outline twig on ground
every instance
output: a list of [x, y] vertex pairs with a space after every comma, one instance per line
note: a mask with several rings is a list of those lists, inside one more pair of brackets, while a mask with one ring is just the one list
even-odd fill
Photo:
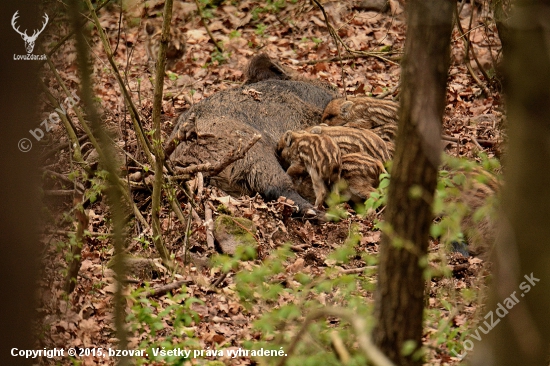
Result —
[[480, 144], [476, 138], [477, 137], [472, 136], [471, 139], [474, 144], [475, 144], [482, 152], [483, 148]]
[[197, 201], [201, 202], [203, 193], [204, 187], [204, 178], [202, 173], [200, 172], [198, 172], [196, 177], [197, 183]]
[[310, 246], [309, 244], [304, 244], [300, 245], [294, 245], [289, 248], [292, 250], [298, 252], [302, 252]]
[[[44, 160], [57, 153], [58, 151], [62, 150], [68, 146], [66, 142], [62, 142], [52, 148], [43, 154], [41, 155]], [[84, 135], [78, 138], [79, 143], [81, 143], [87, 139], [88, 139], [88, 137], [85, 133]], [[80, 146], [83, 147], [84, 145]]]
[[375, 269], [378, 267], [376, 266], [366, 266], [364, 267], [348, 269], [344, 269], [340, 270], [340, 273], [345, 274], [360, 274], [364, 272], [365, 270], [370, 269]]
[[364, 52], [360, 53], [356, 53], [339, 57], [338, 56], [324, 59], [300, 61], [296, 64], [301, 65], [313, 65], [319, 63], [329, 62], [353, 60], [359, 58], [365, 58], [372, 57], [381, 58], [385, 61], [395, 64], [391, 59], [381, 56], [389, 53]]
[[391, 90], [388, 90], [385, 92], [374, 97], [377, 99], [382, 99], [389, 95], [393, 95], [397, 90], [400, 86], [400, 82], [394, 86]]
[[202, 224], [202, 220], [198, 214], [197, 213], [195, 209], [191, 210], [191, 215], [192, 213], [193, 220], [197, 225], [201, 225]]
[[220, 161], [216, 163], [206, 163], [194, 165], [184, 168], [176, 168], [176, 173], [179, 174], [173, 178], [177, 179], [188, 179], [189, 175], [200, 172], [209, 176], [214, 176], [218, 174], [235, 161], [242, 159], [248, 151], [257, 141], [261, 139], [261, 135], [255, 134], [245, 147], [241, 148], [240, 146], [230, 152]]
[[213, 218], [213, 214], [212, 210], [208, 204], [205, 204], [205, 223], [207, 238], [207, 244], [208, 248], [213, 250], [215, 249], [213, 232], [214, 228]]
[[181, 288], [184, 285], [192, 284], [194, 282], [190, 280], [179, 280], [166, 285], [161, 286], [153, 288], [147, 293], [146, 297], [156, 297], [161, 296], [173, 290]]
[[[465, 136], [465, 138], [470, 139], [473, 141], [475, 138], [475, 140], [474, 144], [478, 145], [487, 147], [491, 147], [495, 145], [497, 143], [496, 142], [489, 140], [482, 139], [478, 139], [474, 137]], [[441, 138], [444, 140], [459, 143], [461, 139], [460, 138], [446, 135], [442, 135]]]
[[57, 172], [45, 169], [42, 169], [42, 172], [50, 176], [61, 180], [67, 183], [74, 185], [76, 184], [76, 188], [82, 193], [85, 191], [85, 187], [79, 182], [73, 181], [66, 176], [66, 175], [58, 173]]
[[216, 281], [211, 284], [212, 287], [217, 287], [224, 281], [228, 274], [228, 272], [224, 272], [224, 273], [220, 275], [220, 276]]

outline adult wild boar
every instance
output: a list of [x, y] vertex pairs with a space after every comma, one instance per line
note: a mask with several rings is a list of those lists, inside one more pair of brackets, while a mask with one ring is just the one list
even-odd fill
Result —
[[[302, 129], [320, 122], [322, 113], [327, 104], [337, 96], [335, 89], [328, 84], [315, 80], [270, 78], [271, 72], [262, 73], [263, 68], [271, 67], [265, 55], [257, 55], [250, 63], [247, 77], [255, 81], [235, 88], [218, 92], [196, 104], [179, 117], [169, 141], [173, 141], [178, 136], [189, 136], [189, 120], [194, 121], [194, 132], [198, 136], [213, 135], [217, 141], [214, 159], [220, 159], [240, 143], [245, 144], [256, 134], [261, 134], [261, 138], [247, 153], [244, 158], [233, 163], [215, 177], [210, 182], [232, 195], [254, 194], [259, 192], [266, 200], [274, 200], [283, 195], [298, 204], [300, 213], [307, 213], [313, 206], [296, 192], [291, 179], [282, 168], [276, 156], [276, 146], [281, 137], [288, 130]], [[177, 162], [186, 154], [186, 147], [190, 142], [181, 142], [170, 155], [171, 160]], [[268, 75], [266, 79], [260, 75]]]

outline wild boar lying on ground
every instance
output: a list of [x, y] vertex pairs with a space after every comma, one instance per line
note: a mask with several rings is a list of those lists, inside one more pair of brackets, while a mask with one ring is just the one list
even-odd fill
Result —
[[[373, 157], [364, 149], [358, 149], [365, 146], [361, 143], [353, 143], [353, 139], [346, 138], [342, 140], [342, 134], [338, 133], [333, 136], [315, 131], [319, 126], [308, 129], [314, 132], [300, 131], [287, 131], [280, 140], [276, 151], [283, 161], [283, 166], [288, 166], [287, 172], [297, 186], [296, 189], [310, 201], [314, 197], [316, 207], [321, 207], [327, 196], [328, 190], [337, 187], [345, 187], [342, 193], [350, 199], [356, 202], [364, 201], [379, 184], [379, 175], [386, 171], [382, 162], [378, 157]], [[346, 129], [339, 126], [337, 129]], [[382, 140], [382, 146], [385, 146]]]
[[280, 140], [277, 148], [277, 152], [285, 162], [291, 164], [287, 170], [287, 174], [293, 178], [298, 177], [307, 172], [311, 178], [312, 183], [315, 196], [315, 207], [321, 207], [322, 206], [332, 185], [339, 181], [340, 177], [341, 155], [338, 145], [329, 137], [325, 135], [309, 133], [304, 131], [287, 131]]
[[342, 154], [348, 154], [361, 152], [369, 155], [384, 162], [390, 160], [391, 158], [384, 140], [372, 131], [367, 129], [363, 129], [341, 126], [334, 126], [321, 125], [308, 128], [306, 131], [316, 134], [324, 135], [329, 137], [337, 144], [340, 149]]
[[[212, 158], [221, 159], [226, 155], [230, 146], [238, 146], [241, 141], [244, 145], [256, 134], [261, 134], [262, 138], [248, 151], [244, 158], [231, 164], [217, 176], [212, 178], [211, 183], [231, 194], [238, 195], [260, 193], [265, 199], [272, 200], [284, 196], [294, 201], [298, 206], [301, 213], [307, 213], [313, 206], [296, 192], [291, 179], [279, 164], [275, 152], [278, 141], [287, 130], [297, 130], [319, 123], [322, 112], [326, 106], [337, 94], [330, 85], [316, 81], [278, 80], [263, 80], [261, 70], [270, 64], [262, 58], [263, 66], [248, 68], [256, 71], [252, 78], [259, 81], [219, 92], [201, 101], [180, 116], [170, 138], [170, 142], [193, 135], [211, 135], [221, 142], [220, 149]], [[176, 162], [186, 155], [186, 143], [181, 143], [171, 152], [170, 159]], [[189, 121], [193, 122], [194, 131], [190, 132]], [[272, 73], [266, 72], [267, 78]]]
[[341, 177], [346, 183], [347, 187], [343, 194], [348, 195], [351, 200], [355, 202], [364, 202], [379, 184], [379, 175], [386, 172], [383, 164], [380, 160], [362, 152], [358, 152], [344, 155], [342, 155], [341, 163]]
[[334, 99], [328, 104], [323, 113], [322, 122], [330, 126], [344, 126], [371, 130], [383, 139], [386, 143], [391, 156], [393, 156], [395, 140], [398, 126], [398, 103], [392, 101], [384, 100], [368, 97], [354, 97], [347, 100], [343, 98]]

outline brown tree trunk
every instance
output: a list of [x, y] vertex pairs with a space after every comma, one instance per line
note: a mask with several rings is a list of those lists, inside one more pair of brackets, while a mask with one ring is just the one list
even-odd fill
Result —
[[495, 21], [497, 28], [498, 34], [501, 41], [502, 49], [504, 56], [508, 53], [509, 42], [508, 27], [508, 21], [510, 14], [510, 7], [511, 0], [492, 0]]
[[[423, 314], [423, 298], [424, 284], [422, 263], [426, 257], [430, 224], [433, 218], [431, 205], [435, 188], [441, 151], [440, 135], [450, 54], [450, 40], [454, 3], [447, 0], [411, 0], [408, 4], [408, 26], [402, 74], [402, 93], [399, 128], [385, 219], [388, 227], [383, 237], [380, 253], [379, 276], [375, 307], [377, 324], [374, 330], [375, 344], [398, 365], [422, 365], [422, 360], [415, 354], [403, 355], [402, 350], [406, 341], [414, 341], [414, 351], [421, 346]], [[411, 189], [419, 193], [412, 196]]]
[[548, 365], [550, 337], [550, 265], [550, 94], [550, 5], [548, 1], [532, 1], [517, 1], [508, 25], [508, 48], [504, 60], [508, 80], [505, 85], [508, 103], [509, 143], [506, 164], [502, 219], [494, 255], [495, 268], [491, 300], [485, 312], [488, 325], [483, 322], [483, 328], [492, 330], [479, 341], [464, 344], [465, 350], [473, 352], [473, 365]]

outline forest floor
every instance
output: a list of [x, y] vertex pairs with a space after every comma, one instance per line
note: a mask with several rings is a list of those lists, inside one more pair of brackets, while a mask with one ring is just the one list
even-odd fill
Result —
[[[347, 205], [348, 217], [338, 222], [318, 223], [292, 218], [286, 201], [264, 202], [260, 196], [233, 198], [216, 188], [193, 183], [198, 214], [190, 221], [190, 236], [185, 235], [187, 223], [178, 220], [164, 196], [161, 217], [164, 242], [181, 268], [176, 276], [159, 267], [145, 278], [139, 276], [129, 280], [126, 289], [130, 331], [128, 350], [182, 344], [197, 350], [255, 348], [249, 344], [259, 340], [287, 348], [309, 309], [302, 305], [289, 321], [271, 324], [272, 329], [260, 322], [269, 311], [303, 301], [298, 295], [296, 273], [337, 281], [339, 275], [350, 275], [371, 285], [358, 290], [367, 307], [371, 307], [376, 278], [373, 268], [382, 235], [375, 225], [384, 211], [359, 216]], [[363, 11], [360, 1], [323, 2], [331, 23], [349, 49], [363, 52], [384, 51], [384, 55], [357, 55], [337, 62], [338, 50], [328, 31], [321, 11], [311, 2], [244, 1], [222, 1], [218, 7], [203, 7], [203, 15], [213, 36], [223, 44], [224, 53], [217, 52], [197, 13], [195, 3], [175, 1], [173, 26], [186, 36], [186, 54], [166, 72], [162, 122], [163, 139], [169, 136], [177, 116], [205, 97], [243, 82], [243, 68], [252, 56], [263, 51], [300, 74], [331, 82], [344, 94], [343, 73], [347, 95], [366, 94], [398, 99], [401, 61], [406, 31], [404, 7], [396, 0], [390, 0], [388, 12]], [[76, 226], [72, 194], [62, 195], [74, 185], [44, 174], [44, 187], [47, 216], [42, 243], [43, 265], [40, 293], [39, 348], [117, 348], [112, 300], [116, 285], [109, 263], [113, 254], [111, 215], [104, 198], [86, 201], [85, 212], [89, 220], [82, 250], [82, 263], [74, 292], [67, 296], [63, 289], [68, 257]], [[434, 276], [428, 283], [424, 342], [427, 365], [459, 365], [461, 343], [480, 317], [488, 266], [483, 259], [452, 253], [436, 239], [430, 241], [430, 265], [449, 268], [448, 276]], [[475, 81], [465, 64], [465, 39], [456, 27], [452, 36], [452, 50], [444, 121], [445, 149], [448, 155], [476, 160], [481, 150], [491, 157], [499, 156], [502, 139], [503, 107], [498, 82], [486, 80], [475, 62], [470, 60]], [[108, 6], [100, 11], [100, 21], [109, 38], [117, 62], [148, 132], [152, 129], [153, 72], [147, 55], [145, 24], [161, 17], [164, 0], [153, 0], [146, 9], [141, 2], [129, 2], [121, 16], [119, 6]], [[119, 148], [141, 164], [148, 165], [138, 146], [121, 92], [95, 29], [89, 45], [92, 60], [94, 89], [103, 122]], [[220, 213], [251, 219], [256, 227], [257, 260], [241, 262], [225, 276], [222, 271], [223, 260], [211, 261], [213, 250], [207, 246], [204, 212], [210, 206], [216, 219]], [[490, 78], [494, 78], [501, 47], [490, 11], [483, 6], [459, 3], [461, 23], [481, 66]], [[260, 268], [262, 263], [287, 242], [291, 254], [280, 262], [282, 271], [270, 279], [285, 289], [275, 299], [246, 303], [236, 283], [236, 274]], [[65, 145], [45, 157], [44, 168], [84, 184], [89, 192], [99, 192], [103, 184], [80, 173]], [[75, 42], [70, 39], [50, 58], [71, 92], [79, 89]], [[277, 364], [278, 358], [269, 360], [247, 356], [235, 358], [204, 354], [187, 361], [153, 361], [153, 357], [136, 357], [139, 364], [205, 364], [213, 359], [228, 365]], [[128, 226], [127, 253], [146, 258], [158, 258], [149, 231], [131, 220]], [[144, 185], [131, 191], [136, 205], [150, 224], [151, 191]], [[321, 305], [345, 306], [338, 298], [340, 289], [307, 293], [304, 297]], [[134, 292], [146, 285], [155, 288], [181, 280], [187, 286], [170, 291], [182, 298], [159, 294], [148, 296]], [[61, 124], [49, 134], [43, 148], [47, 153], [69, 139]], [[70, 31], [70, 21], [59, 14], [49, 38], [52, 45]], [[319, 354], [332, 353], [329, 340], [317, 341], [313, 330], [302, 342]], [[76, 358], [83, 365], [114, 365], [114, 357], [89, 354]], [[174, 303], [199, 316], [186, 322], [183, 330], [175, 325]], [[329, 254], [348, 244], [355, 232], [361, 234], [353, 242], [355, 253], [344, 262]], [[46, 67], [43, 80], [58, 100], [65, 98], [50, 69]], [[180, 191], [177, 196], [187, 217], [192, 217], [185, 196]], [[43, 359], [40, 364], [72, 364], [66, 359]], [[148, 171], [133, 162], [127, 169], [128, 174]], [[352, 337], [344, 342], [352, 354], [359, 353]], [[193, 259], [191, 264], [184, 263], [186, 242]], [[45, 101], [43, 110], [46, 117], [54, 108]], [[332, 317], [327, 327], [340, 323]], [[342, 56], [351, 55], [340, 46]], [[273, 336], [275, 328], [284, 336]]]

